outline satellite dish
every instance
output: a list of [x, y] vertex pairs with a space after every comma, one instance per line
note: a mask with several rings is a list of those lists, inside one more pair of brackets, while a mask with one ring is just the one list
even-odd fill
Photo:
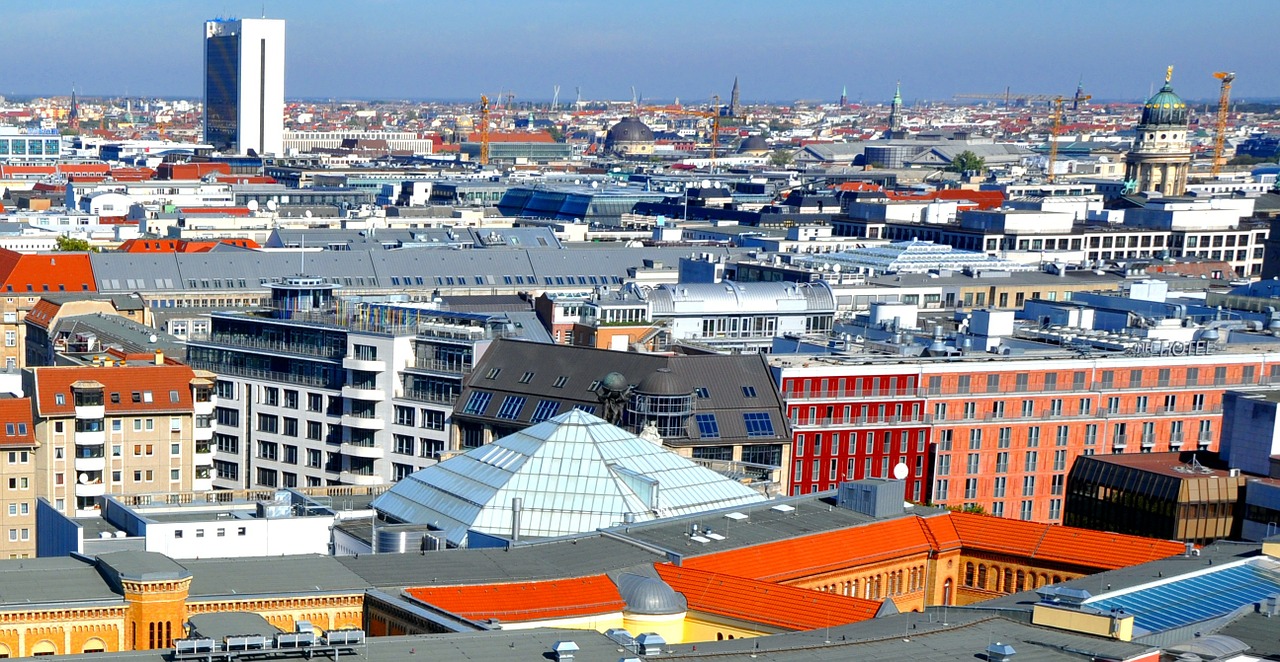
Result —
[[713, 183], [709, 180], [702, 180], [700, 184], [701, 188], [711, 188], [712, 184]]
[[896, 480], [904, 480], [909, 474], [909, 468], [905, 463], [899, 462], [893, 467], [893, 475]]
[[89, 484], [91, 479], [87, 473], [80, 473], [78, 479], [81, 484]]
[[249, 200], [246, 206], [252, 212], [256, 212], [259, 206], [257, 200]]
[[266, 206], [269, 211], [275, 211], [278, 206], [277, 202], [273, 199], [267, 201]]
[[307, 218], [311, 218], [313, 216], [312, 211], [308, 209], [304, 212], [304, 216]]

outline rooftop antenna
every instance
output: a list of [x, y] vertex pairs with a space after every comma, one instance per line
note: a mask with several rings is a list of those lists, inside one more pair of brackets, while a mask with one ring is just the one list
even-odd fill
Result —
[[305, 275], [305, 234], [303, 234], [300, 239], [300, 269], [299, 276]]

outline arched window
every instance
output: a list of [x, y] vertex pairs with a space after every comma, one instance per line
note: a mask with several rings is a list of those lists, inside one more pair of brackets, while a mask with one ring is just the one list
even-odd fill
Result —
[[942, 601], [944, 605], [952, 605], [952, 598], [953, 582], [951, 578], [947, 578], [944, 583], [943, 599]]
[[55, 644], [49, 640], [41, 640], [32, 647], [30, 653], [33, 656], [42, 656], [57, 655], [57, 649]]
[[1023, 570], [1018, 570], [1016, 576], [1016, 590], [1013, 592], [1020, 592], [1026, 589], [1026, 574]]
[[1062, 583], [1063, 580], [1062, 580], [1061, 576], [1057, 575], [1053, 575], [1052, 580], [1053, 583], [1056, 584]]
[[975, 565], [971, 562], [966, 563], [964, 581], [964, 585], [971, 587], [975, 585]]
[[979, 564], [977, 572], [977, 587], [985, 590], [988, 589], [987, 580], [987, 567], [983, 564]]
[[106, 644], [104, 640], [95, 637], [85, 641], [82, 651], [84, 653], [106, 652]]
[[1014, 592], [1014, 574], [1013, 570], [1009, 568], [1005, 568], [1003, 572], [1002, 588], [1001, 590], [1006, 593]]

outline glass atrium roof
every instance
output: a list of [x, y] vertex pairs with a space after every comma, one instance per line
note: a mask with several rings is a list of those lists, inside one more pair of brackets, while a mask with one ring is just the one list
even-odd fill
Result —
[[451, 545], [465, 546], [468, 530], [508, 537], [512, 531], [512, 499], [521, 498], [520, 535], [532, 537], [550, 537], [591, 531], [632, 521], [637, 522], [765, 501], [763, 494], [578, 409], [570, 411], [412, 474], [373, 501], [373, 507], [385, 515], [407, 523], [427, 524], [444, 531]]
[[1141, 586], [1131, 590], [1109, 594], [1088, 601], [1084, 604], [1107, 612], [1119, 609], [1134, 616], [1135, 636], [1140, 628], [1145, 633], [1159, 632], [1225, 615], [1243, 606], [1280, 593], [1280, 562], [1259, 558], [1163, 582]]

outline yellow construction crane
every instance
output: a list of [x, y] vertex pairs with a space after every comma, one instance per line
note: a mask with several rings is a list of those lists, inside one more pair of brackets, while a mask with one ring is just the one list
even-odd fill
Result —
[[479, 163], [483, 166], [489, 164], [489, 151], [490, 147], [489, 138], [489, 115], [490, 113], [489, 100], [486, 95], [482, 95], [480, 100], [481, 104], [480, 109], [480, 125], [479, 132], [480, 142]]
[[1214, 153], [1211, 174], [1215, 179], [1224, 164], [1225, 133], [1228, 115], [1230, 90], [1235, 77], [1234, 72], [1214, 72], [1214, 77], [1221, 80], [1220, 97], [1216, 123], [1216, 127], [1214, 143]]
[[[1063, 106], [1065, 97], [1061, 96], [1057, 96], [1052, 99], [1054, 109], [1052, 117], [1052, 130], [1050, 138], [1050, 147], [1049, 158], [1046, 169], [1047, 171], [1047, 181], [1052, 184], [1055, 180], [1054, 166], [1058, 151], [1058, 136], [1060, 132]], [[1080, 102], [1091, 100], [1091, 95], [1084, 95], [1082, 96], [1072, 96], [1073, 100]]]

